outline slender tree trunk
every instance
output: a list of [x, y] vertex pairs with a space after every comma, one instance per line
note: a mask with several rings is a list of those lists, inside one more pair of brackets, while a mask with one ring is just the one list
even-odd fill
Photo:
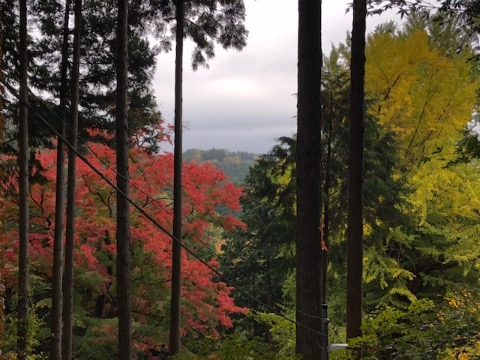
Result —
[[[364, 89], [365, 67], [365, 42], [366, 20], [366, 0], [353, 0], [353, 18], [351, 62], [351, 95], [350, 130], [350, 155], [348, 189], [348, 217], [347, 240], [347, 335], [348, 339], [361, 336], [362, 310], [363, 296], [362, 285], [363, 263], [363, 193], [364, 145]], [[356, 354], [359, 359], [361, 354]]]
[[[3, 113], [3, 102], [0, 98], [0, 141], [4, 141], [4, 129], [5, 125]], [[0, 63], [3, 63], [3, 38], [1, 33], [0, 36]], [[3, 80], [3, 70], [0, 66], [0, 80]], [[1, 17], [0, 18], [0, 19], [4, 20]]]
[[[29, 210], [28, 203], [29, 181], [29, 154], [28, 131], [28, 112], [26, 104], [19, 102], [19, 134], [18, 138], [19, 150], [19, 255], [18, 284], [18, 337], [17, 348], [19, 360], [26, 360], [27, 354], [28, 315], [29, 311], [28, 297], [29, 281]], [[28, 100], [28, 91], [27, 87], [28, 75], [27, 40], [27, 7], [26, 0], [20, 0], [20, 42], [19, 46], [20, 62], [20, 98], [27, 103]]]
[[[95, 309], [95, 317], [100, 318], [103, 316], [105, 306], [107, 298], [107, 293], [101, 293], [97, 298]], [[110, 278], [113, 278], [113, 266], [109, 264], [113, 263], [113, 256], [110, 251], [107, 252], [108, 264], [106, 270]], [[109, 232], [106, 230], [104, 241], [105, 241], [105, 248], [111, 245], [112, 243]], [[102, 244], [98, 244], [97, 250], [100, 251], [104, 247]], [[110, 280], [107, 285], [107, 291], [111, 288], [112, 283]]]
[[[0, 338], [5, 336], [5, 287], [4, 281], [2, 276], [0, 274]], [[3, 141], [4, 123], [3, 112], [2, 114], [3, 107], [3, 103], [0, 98], [0, 141]], [[2, 46], [3, 38], [0, 33], [0, 63], [4, 62], [3, 61], [3, 55]], [[0, 68], [0, 80], [4, 79], [3, 78], [3, 70], [4, 69]], [[3, 258], [3, 254], [0, 252], [0, 257]], [[2, 351], [1, 347], [0, 351]]]
[[[65, 183], [65, 145], [62, 139], [58, 138], [57, 145], [56, 187], [55, 210], [54, 248], [53, 257], [53, 271], [51, 325], [51, 347], [50, 358], [53, 360], [62, 360], [61, 348], [62, 336], [62, 301], [63, 291], [62, 287], [63, 271], [63, 236], [65, 205], [64, 187]], [[65, 12], [63, 30], [61, 74], [60, 105], [62, 122], [60, 132], [64, 139], [66, 135], [67, 109], [66, 105], [68, 84], [67, 74], [68, 62], [68, 40], [69, 30], [68, 26], [70, 6], [70, 1], [67, 0], [65, 4]]]
[[71, 97], [70, 120], [69, 142], [73, 148], [68, 150], [68, 169], [67, 192], [67, 210], [65, 254], [65, 267], [63, 287], [64, 300], [63, 307], [63, 325], [62, 348], [62, 358], [65, 360], [71, 359], [72, 355], [73, 321], [73, 289], [74, 275], [73, 270], [74, 252], [75, 219], [76, 205], [75, 201], [76, 185], [76, 155], [73, 149], [77, 149], [79, 86], [80, 43], [81, 37], [82, 7], [82, 0], [75, 0], [74, 5], [74, 15], [75, 21], [73, 51], [73, 59], [71, 77]]
[[182, 143], [183, 87], [183, 48], [184, 26], [184, 0], [176, 0], [176, 49], [175, 72], [175, 129], [174, 152], [174, 206], [173, 235], [175, 239], [172, 243], [172, 282], [170, 332], [170, 354], [175, 355], [179, 353], [181, 346], [181, 339], [180, 335], [181, 325], [181, 252], [182, 248], [180, 243], [182, 239], [182, 181]]
[[117, 167], [117, 226], [116, 230], [117, 244], [117, 277], [119, 336], [119, 360], [129, 360], [133, 358], [132, 339], [132, 317], [130, 271], [130, 244], [129, 221], [129, 204], [127, 199], [129, 194], [128, 135], [128, 22], [128, 0], [118, 0], [117, 46], [117, 83], [116, 114], [116, 145]]
[[297, 179], [296, 265], [297, 269], [296, 278], [296, 321], [300, 324], [296, 328], [296, 351], [305, 360], [317, 360], [321, 358], [322, 350], [320, 345], [321, 327], [321, 256], [320, 212], [321, 204], [320, 186], [321, 150], [320, 144], [321, 128], [321, 112], [320, 95], [322, 56], [321, 47], [321, 0], [299, 0], [298, 62], [298, 99], [297, 168], [296, 173]]
[[328, 261], [329, 233], [330, 235], [330, 199], [331, 177], [331, 169], [330, 171], [331, 163], [332, 141], [333, 109], [333, 89], [330, 89], [330, 97], [328, 121], [327, 140], [327, 149], [325, 165], [325, 178], [324, 193], [325, 195], [323, 213], [322, 236], [322, 273], [321, 277], [322, 287], [322, 304], [327, 304], [327, 283]]

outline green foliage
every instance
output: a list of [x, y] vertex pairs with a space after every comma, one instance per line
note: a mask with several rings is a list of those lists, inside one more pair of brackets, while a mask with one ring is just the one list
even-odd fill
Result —
[[[222, 248], [224, 252], [221, 257], [222, 267], [225, 275], [269, 307], [274, 307], [282, 298], [282, 284], [293, 267], [293, 253], [287, 250], [293, 242], [293, 234], [295, 215], [295, 188], [292, 172], [293, 153], [295, 141], [289, 138], [282, 138], [282, 142], [269, 153], [261, 156], [251, 168], [245, 182], [244, 195], [241, 199], [242, 211], [241, 219], [248, 227], [246, 231], [237, 231], [227, 240]], [[252, 323], [252, 319], [248, 318], [243, 320], [242, 326], [257, 336], [266, 336], [266, 327]], [[262, 306], [240, 292], [236, 292], [236, 298], [240, 305], [266, 312]]]
[[465, 290], [461, 292], [449, 293], [440, 304], [428, 299], [413, 300], [408, 307], [403, 309], [391, 307], [387, 307], [369, 314], [365, 318], [362, 337], [349, 341], [349, 347], [355, 349], [361, 349], [365, 359], [392, 359], [419, 360], [429, 357], [433, 359], [450, 359], [461, 353], [468, 354], [464, 359], [474, 358], [478, 347], [479, 337], [477, 331], [480, 319], [478, 312], [478, 303], [476, 291]]
[[[365, 149], [364, 237], [365, 323], [362, 338], [352, 340], [349, 347], [361, 349], [365, 359], [448, 359], [467, 354], [472, 358], [480, 357], [478, 329], [480, 325], [477, 285], [480, 266], [480, 232], [479, 141], [477, 132], [463, 130], [475, 112], [479, 85], [478, 70], [471, 49], [471, 33], [463, 34], [457, 22], [411, 16], [402, 30], [390, 23], [379, 27], [368, 39], [366, 71], [367, 107]], [[235, 292], [239, 304], [260, 310], [238, 320], [232, 336], [222, 336], [217, 333], [230, 325], [228, 314], [243, 312], [232, 303], [227, 287], [214, 281], [186, 256], [187, 275], [184, 285], [187, 336], [186, 347], [178, 359], [295, 359], [294, 324], [271, 312], [272, 307], [290, 318], [295, 318], [295, 178], [296, 138], [282, 137], [269, 153], [256, 157], [252, 154], [219, 149], [186, 151], [184, 158], [193, 162], [208, 162], [225, 171], [236, 184], [245, 183], [242, 220], [249, 228], [240, 228], [224, 241], [222, 225], [229, 221], [218, 214], [219, 201], [207, 209], [204, 205], [215, 192], [193, 183], [189, 200], [188, 226], [216, 246], [222, 245], [221, 265], [224, 274], [267, 306], [263, 307], [241, 292]], [[79, 200], [91, 202], [82, 208], [77, 230], [79, 253], [75, 275], [74, 356], [85, 360], [117, 358], [115, 255], [112, 246], [113, 192], [97, 186], [98, 180], [82, 174]], [[323, 237], [328, 237], [328, 288], [331, 324], [331, 342], [343, 342], [346, 259], [345, 249], [349, 89], [348, 48], [340, 44], [325, 58], [322, 79], [322, 153], [323, 226], [329, 221]], [[137, 353], [157, 355], [165, 349], [168, 324], [167, 241], [135, 214], [132, 219], [132, 293], [135, 297], [134, 334]], [[83, 127], [111, 128], [114, 75], [113, 58], [114, 4], [92, 0], [85, 2], [85, 66], [81, 102]], [[156, 55], [148, 40], [149, 22], [160, 32], [170, 31], [173, 3], [138, 0], [130, 13], [131, 129], [152, 130], [151, 126], [161, 122], [150, 87]], [[43, 173], [50, 171], [38, 162], [32, 187], [32, 238], [31, 279], [33, 310], [29, 317], [28, 345], [32, 360], [45, 358], [49, 334], [44, 320], [51, 307], [49, 276], [50, 265], [51, 193]], [[243, 1], [200, 0], [189, 3], [187, 33], [197, 43], [192, 60], [195, 68], [214, 55], [214, 42], [239, 49], [245, 45], [244, 10]], [[58, 93], [58, 43], [62, 10], [61, 1], [34, 1], [35, 25], [43, 35], [31, 40], [36, 66], [31, 68], [31, 84], [55, 97]], [[14, 270], [15, 209], [16, 185], [3, 179], [14, 177], [10, 166], [2, 166], [2, 250], [9, 253], [8, 273]], [[16, 340], [14, 302], [7, 304], [4, 330], [0, 326], [0, 347], [7, 358], [14, 358]], [[17, 78], [15, 36], [6, 36], [3, 43], [2, 69], [7, 80]], [[167, 173], [166, 167], [149, 179], [151, 167], [135, 168], [152, 160], [144, 158], [132, 161], [133, 179], [146, 189]], [[16, 5], [8, 1], [2, 9], [2, 30], [9, 34], [16, 34]], [[135, 190], [135, 195], [169, 228], [172, 217]], [[153, 190], [166, 207], [170, 204], [169, 179]], [[42, 129], [31, 128], [34, 147], [50, 145]], [[31, 104], [45, 115], [58, 110], [55, 104], [33, 99]], [[7, 99], [3, 114], [10, 120], [14, 118], [16, 105]], [[197, 245], [197, 236], [185, 236], [186, 243], [201, 247], [200, 255], [209, 256], [208, 248]], [[350, 352], [333, 353], [331, 359], [349, 359]], [[479, 9], [465, 5], [466, 20]], [[197, 175], [205, 180], [215, 170], [211, 167]], [[139, 132], [137, 143], [148, 141], [146, 135]], [[217, 183], [225, 185], [225, 178], [215, 175]], [[172, 38], [160, 43], [167, 50]], [[10, 275], [8, 293], [15, 289]], [[221, 292], [223, 302], [215, 297]]]
[[73, 345], [73, 358], [90, 360], [113, 359], [118, 358], [118, 334], [117, 336], [118, 321], [116, 318], [108, 319], [97, 319], [90, 317], [85, 317], [85, 322], [83, 322], [81, 335], [74, 336]]
[[[112, 106], [115, 98], [115, 43], [116, 5], [112, 3], [89, 0], [83, 2], [82, 57], [82, 71], [80, 75], [80, 129], [83, 138], [87, 138], [89, 134], [85, 129], [97, 128], [113, 130], [115, 110]], [[29, 104], [58, 130], [60, 124], [61, 110], [58, 105], [60, 94], [60, 70], [61, 66], [64, 16], [64, 1], [54, 0], [29, 1], [29, 34], [36, 34], [30, 38], [28, 43], [29, 67], [29, 85], [37, 96], [29, 96]], [[153, 13], [143, 1], [142, 6], [132, 6], [129, 15], [129, 62], [130, 83], [129, 94], [130, 106], [129, 119], [131, 132], [144, 131], [141, 143], [158, 147], [158, 141], [164, 134], [161, 116], [151, 87], [154, 71], [156, 50], [148, 41], [146, 22], [151, 22]], [[16, 41], [18, 37], [18, 6], [16, 2], [8, 1], [2, 3], [0, 10], [3, 40], [1, 44], [4, 56], [0, 60], [5, 79], [13, 85], [18, 81], [18, 53]], [[29, 134], [30, 144], [33, 148], [52, 147], [52, 133], [35, 118], [33, 112], [29, 112], [30, 120]], [[0, 95], [4, 101], [3, 113], [8, 126], [7, 137], [4, 150], [15, 152], [15, 146], [11, 143], [16, 131], [16, 115], [17, 101], [7, 97], [3, 91]], [[71, 48], [67, 58], [71, 62]]]
[[443, 348], [440, 352], [442, 355], [442, 359], [458, 358], [471, 359], [478, 358], [480, 354], [480, 337], [477, 330], [480, 323], [480, 317], [478, 313], [480, 309], [478, 297], [479, 293], [478, 288], [473, 289], [465, 289], [458, 291], [448, 293], [445, 298], [446, 303], [438, 314], [438, 323], [437, 327], [442, 329], [437, 336], [437, 343], [443, 344]]
[[[445, 167], [454, 154], [455, 131], [466, 125], [475, 106], [475, 91], [479, 83], [471, 78], [475, 66], [467, 60], [471, 54], [468, 45], [460, 52], [452, 53], [453, 44], [440, 37], [455, 30], [431, 26], [431, 35], [419, 29], [420, 20], [411, 19], [405, 31], [398, 31], [392, 24], [381, 27], [369, 38], [369, 56], [367, 60], [368, 114], [366, 118], [364, 218], [364, 280], [366, 324], [363, 338], [353, 341], [351, 345], [361, 347], [366, 359], [421, 359], [427, 354], [434, 358], [442, 358], [466, 348], [474, 354], [476, 337], [470, 332], [476, 328], [473, 312], [455, 313], [441, 297], [448, 292], [476, 285], [480, 249], [476, 242], [480, 233], [478, 214], [480, 194], [477, 185], [480, 175], [477, 164]], [[284, 138], [269, 154], [261, 155], [247, 177], [243, 207], [243, 220], [249, 227], [249, 234], [236, 234], [225, 244], [224, 267], [230, 276], [266, 302], [273, 300], [282, 313], [294, 315], [292, 297], [295, 286], [291, 269], [282, 268], [294, 253], [295, 180], [295, 139]], [[345, 319], [345, 268], [346, 178], [349, 91], [348, 86], [348, 52], [345, 46], [338, 46], [325, 60], [322, 95], [323, 107], [323, 181], [325, 213], [329, 216], [328, 283], [330, 327], [341, 332]], [[253, 319], [266, 326], [265, 339], [293, 351], [293, 343], [285, 330], [290, 325], [276, 315], [259, 313]], [[334, 359], [348, 358], [349, 351], [331, 354]], [[456, 334], [465, 340], [465, 344], [455, 344], [451, 334]], [[470, 147], [476, 150], [477, 140], [470, 134]], [[244, 320], [236, 329], [249, 329]], [[340, 335], [331, 335], [338, 342], [344, 342]], [[269, 273], [278, 281], [267, 282]], [[442, 318], [441, 312], [453, 315]]]
[[[27, 336], [27, 346], [26, 351], [28, 355], [26, 360], [40, 360], [47, 359], [46, 352], [43, 352], [39, 347], [42, 340], [49, 338], [50, 333], [45, 322], [32, 310], [27, 317], [28, 326], [27, 327], [28, 331]], [[10, 312], [5, 318], [5, 332], [0, 340], [0, 346], [2, 359], [13, 360], [17, 358], [17, 327], [18, 321], [16, 312]]]
[[[280, 354], [277, 354], [275, 350], [259, 338], [248, 339], [238, 334], [233, 334], [220, 339], [208, 338], [200, 339], [189, 345], [190, 350], [188, 354], [178, 356], [174, 359], [184, 360], [193, 359], [218, 359], [247, 360], [294, 360], [298, 357], [285, 357]], [[195, 352], [195, 356], [191, 355]]]
[[418, 294], [431, 297], [439, 293], [443, 294], [454, 289], [462, 284], [475, 284], [476, 280], [475, 270], [479, 265], [477, 259], [480, 250], [476, 244], [479, 232], [478, 217], [477, 210], [480, 205], [480, 195], [476, 184], [480, 175], [478, 167], [470, 165], [460, 165], [445, 168], [446, 161], [442, 159], [436, 159], [424, 164], [410, 180], [411, 185], [413, 190], [407, 199], [411, 205], [411, 213], [416, 221], [415, 228], [415, 240], [410, 248], [406, 248], [404, 252], [404, 267], [415, 270], [416, 277], [411, 286]]
[[[222, 258], [225, 274], [267, 304], [276, 305], [289, 300], [281, 285], [286, 283], [291, 295], [291, 271], [293, 267], [296, 201], [295, 188], [295, 156], [296, 139], [283, 137], [270, 152], [259, 157], [245, 181], [245, 194], [242, 199], [243, 221], [247, 224], [249, 232], [236, 234], [225, 244]], [[408, 217], [401, 210], [404, 203], [402, 196], [405, 184], [404, 179], [393, 177], [398, 158], [397, 143], [393, 132], [380, 126], [377, 120], [371, 116], [366, 116], [365, 203], [365, 238], [367, 253], [372, 255], [366, 265], [368, 275], [367, 293], [372, 295], [367, 305], [373, 310], [381, 298], [386, 302], [405, 300], [406, 293], [413, 300], [407, 285], [413, 276], [409, 270], [404, 270], [396, 258], [413, 238], [407, 233]], [[349, 97], [347, 55], [345, 47], [332, 49], [332, 55], [325, 60], [322, 97], [324, 109], [324, 129], [322, 162], [324, 166], [322, 184], [324, 191], [324, 214], [328, 214], [329, 222], [328, 234], [324, 232], [324, 237], [329, 236], [328, 255], [330, 264], [328, 270], [328, 289], [332, 321], [337, 325], [345, 323], [345, 290], [346, 260], [344, 243], [347, 214], [345, 204], [347, 200], [347, 174], [345, 165], [348, 161], [348, 119]], [[258, 306], [238, 293], [238, 298], [246, 306], [254, 308]], [[391, 286], [395, 291], [389, 292]]]
[[473, 129], [466, 129], [462, 132], [463, 138], [457, 142], [455, 154], [456, 154], [456, 158], [450, 161], [449, 165], [455, 165], [461, 163], [475, 163], [480, 157], [480, 143], [478, 135], [474, 127]]
[[402, 359], [418, 359], [428, 354], [433, 356], [432, 349], [427, 349], [423, 341], [425, 340], [422, 331], [428, 330], [429, 323], [435, 319], [434, 305], [432, 301], [428, 300], [413, 301], [407, 309], [403, 310], [396, 308], [388, 307], [373, 313], [366, 316], [363, 327], [363, 335], [361, 338], [353, 339], [349, 342], [349, 347], [356, 349], [361, 349], [362, 353], [369, 359], [385, 359], [389, 358]]
[[[280, 359], [298, 359], [295, 354], [296, 346], [295, 337], [291, 335], [295, 333], [295, 324], [273, 313], [254, 313], [254, 317], [259, 321], [264, 323], [269, 326], [273, 344]], [[294, 317], [294, 314], [290, 311], [288, 315]]]

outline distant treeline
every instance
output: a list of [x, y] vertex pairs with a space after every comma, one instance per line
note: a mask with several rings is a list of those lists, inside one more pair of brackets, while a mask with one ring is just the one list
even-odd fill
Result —
[[223, 171], [230, 179], [234, 183], [238, 185], [242, 184], [251, 166], [257, 158], [256, 154], [243, 151], [235, 151], [235, 152], [225, 149], [219, 149], [213, 148], [208, 150], [196, 149], [189, 149], [184, 152], [183, 156], [185, 161], [212, 162], [215, 166]]
[[222, 161], [226, 158], [238, 158], [243, 161], [253, 161], [256, 159], [257, 155], [253, 153], [242, 151], [235, 151], [235, 152], [225, 149], [219, 149], [213, 148], [208, 150], [204, 150], [196, 148], [186, 150], [183, 155], [184, 160], [209, 161]]

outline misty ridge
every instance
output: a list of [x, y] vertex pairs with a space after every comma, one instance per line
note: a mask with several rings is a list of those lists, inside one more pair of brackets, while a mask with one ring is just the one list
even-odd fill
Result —
[[183, 154], [184, 161], [193, 161], [201, 163], [204, 162], [210, 162], [216, 167], [224, 172], [234, 184], [241, 185], [248, 173], [250, 168], [254, 163], [258, 156], [257, 154], [243, 151], [232, 151], [225, 149], [221, 149], [213, 148], [206, 150], [195, 148], [186, 150]]

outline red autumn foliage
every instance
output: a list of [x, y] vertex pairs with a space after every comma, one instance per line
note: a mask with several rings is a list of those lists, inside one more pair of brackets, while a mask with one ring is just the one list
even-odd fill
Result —
[[[76, 300], [91, 317], [113, 318], [116, 310], [115, 289], [115, 192], [81, 160], [77, 163], [77, 201], [75, 273]], [[184, 242], [194, 248], [213, 268], [219, 268], [215, 256], [215, 245], [223, 239], [217, 237], [222, 230], [246, 226], [232, 215], [223, 216], [218, 213], [219, 206], [238, 211], [241, 189], [231, 184], [223, 173], [210, 164], [185, 163], [183, 171], [184, 177]], [[134, 320], [139, 325], [159, 324], [165, 328], [168, 303], [172, 239], [133, 208], [131, 218], [132, 265]], [[183, 275], [182, 301], [184, 334], [196, 332], [217, 335], [219, 326], [232, 327], [230, 315], [246, 311], [236, 306], [230, 296], [231, 288], [218, 280], [213, 272], [185, 252], [182, 257]], [[44, 179], [31, 185], [31, 227], [30, 244], [32, 272], [47, 284], [51, 281], [52, 247], [54, 226], [55, 174], [55, 150], [42, 150], [35, 155], [38, 162], [32, 172], [41, 174]], [[173, 222], [172, 215], [173, 155], [169, 154], [153, 155], [138, 146], [130, 151], [131, 197], [159, 222], [165, 228], [170, 230]], [[16, 191], [18, 187], [14, 174], [7, 175], [3, 173], [4, 180], [0, 200], [0, 251], [4, 254], [2, 273], [8, 287], [15, 290], [17, 253], [18, 244]], [[88, 151], [87, 159], [115, 183], [115, 152], [105, 144], [89, 143], [89, 147], [98, 157]], [[136, 349], [149, 349], [162, 347], [167, 338], [165, 330], [156, 332], [157, 336], [142, 334], [136, 336]], [[103, 333], [109, 332], [110, 323], [104, 326]], [[0, 160], [4, 163], [12, 159], [5, 157]], [[41, 295], [36, 294], [38, 302]]]

